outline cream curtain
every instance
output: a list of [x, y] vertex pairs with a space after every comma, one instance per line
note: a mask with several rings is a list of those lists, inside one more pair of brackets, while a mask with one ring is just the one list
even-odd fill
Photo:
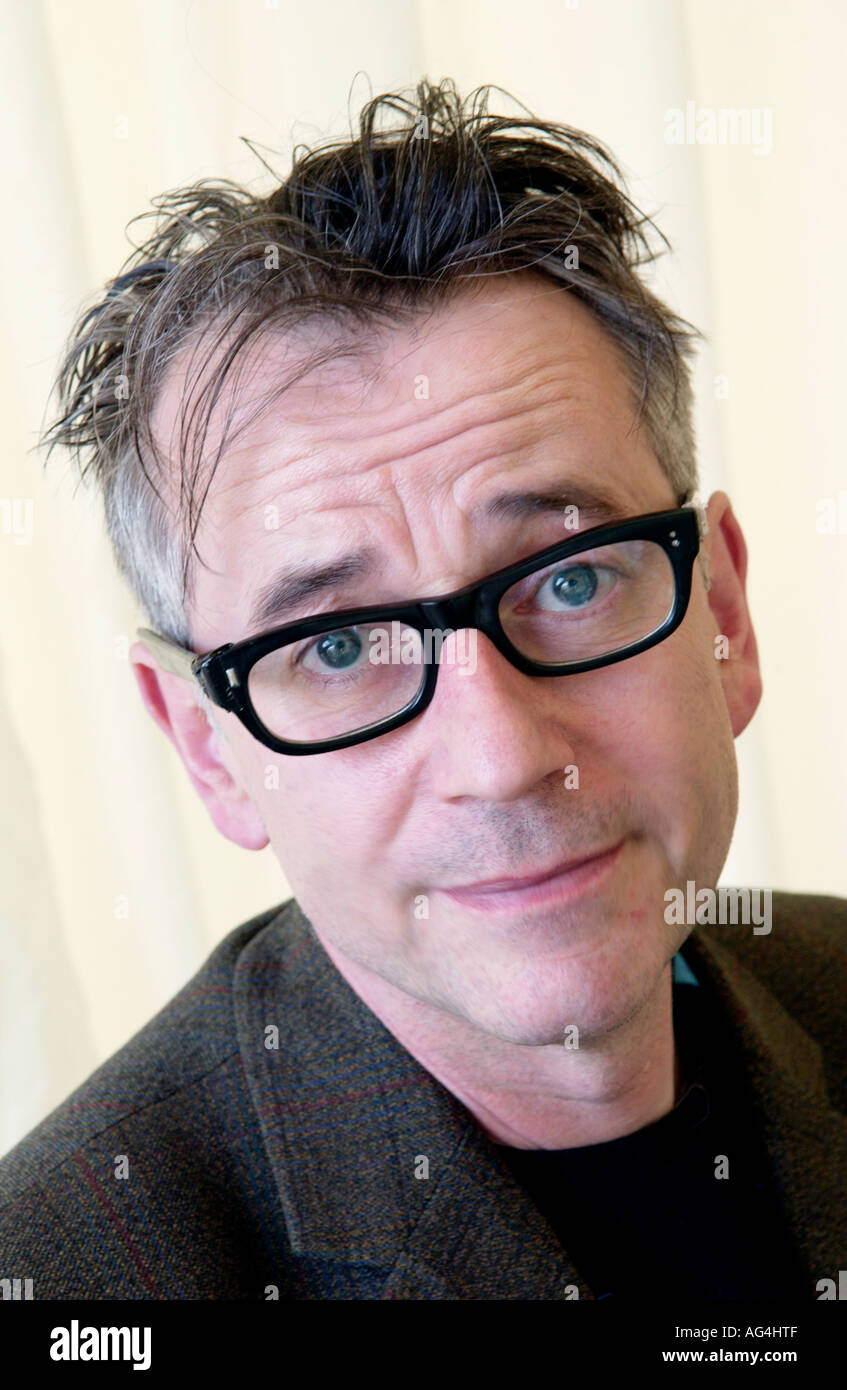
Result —
[[[0, 481], [0, 751], [3, 779], [0, 850], [0, 1150], [4, 1151], [161, 1007], [230, 928], [288, 895], [272, 851], [242, 852], [215, 832], [175, 753], [144, 712], [126, 656], [138, 615], [115, 570], [94, 498], [74, 488], [65, 460], [55, 457], [46, 475], [34, 449], [61, 344], [81, 303], [121, 264], [129, 249], [123, 228], [159, 191], [203, 177], [224, 175], [265, 187], [269, 178], [238, 136], [277, 150], [282, 169], [293, 144], [342, 133], [370, 93], [451, 75], [463, 90], [496, 82], [543, 115], [584, 127], [604, 139], [620, 157], [637, 201], [658, 218], [676, 251], [653, 275], [657, 288], [710, 335], [697, 372], [703, 491], [724, 486], [733, 498], [751, 549], [750, 594], [765, 675], [764, 706], [739, 743], [742, 809], [724, 881], [830, 893], [847, 893], [844, 712], [847, 569], [847, 483], [841, 435], [845, 182], [841, 56], [847, 46], [847, 13], [836, 0], [522, 0], [363, 0], [304, 5], [285, 0], [2, 0], [5, 194], [0, 262], [3, 446]], [[668, 143], [668, 111], [771, 111], [773, 145]], [[822, 535], [819, 519], [842, 492], [841, 530]]]

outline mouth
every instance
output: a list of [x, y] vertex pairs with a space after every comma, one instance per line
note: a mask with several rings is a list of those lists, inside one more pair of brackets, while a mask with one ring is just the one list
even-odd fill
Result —
[[561, 904], [574, 901], [591, 888], [596, 887], [600, 881], [615, 865], [625, 842], [625, 837], [612, 847], [575, 860], [565, 861], [546, 871], [530, 876], [488, 880], [443, 890], [444, 895], [463, 907], [486, 911], [515, 909], [520, 910], [555, 903]]

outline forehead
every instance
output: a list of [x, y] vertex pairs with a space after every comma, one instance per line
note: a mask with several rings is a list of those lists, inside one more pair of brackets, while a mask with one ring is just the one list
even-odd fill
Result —
[[[407, 323], [353, 331], [319, 320], [291, 335], [257, 337], [224, 381], [203, 442], [200, 495], [206, 494], [196, 542], [205, 567], [194, 564], [194, 610], [224, 616], [244, 608], [260, 577], [283, 552], [325, 549], [330, 530], [368, 541], [419, 528], [424, 544], [451, 527], [454, 513], [469, 514], [480, 491], [511, 474], [525, 483], [537, 471], [566, 470], [570, 482], [618, 487], [623, 514], [637, 506], [639, 475], [645, 472], [661, 482], [661, 472], [641, 431], [633, 432], [636, 399], [619, 349], [591, 313], [551, 278], [523, 273], [481, 280]], [[175, 477], [183, 444], [178, 435], [186, 412], [190, 415], [218, 359], [201, 342], [174, 365], [160, 396], [152, 424]], [[203, 477], [217, 453], [228, 416], [230, 430], [213, 478]], [[314, 352], [342, 353], [311, 368]], [[267, 407], [267, 395], [282, 386], [283, 393]]]
[[[523, 392], [528, 384], [539, 397], [544, 373], [555, 392], [554, 376], [572, 379], [570, 413], [587, 415], [602, 401], [607, 412], [634, 412], [635, 396], [620, 350], [589, 310], [549, 277], [521, 272], [476, 281], [433, 309], [425, 309], [407, 323], [347, 327], [314, 317], [286, 333], [257, 335], [221, 380], [214, 378], [215, 404], [208, 416], [200, 410], [215, 373], [234, 342], [234, 333], [212, 346], [213, 324], [178, 355], [159, 391], [153, 415], [153, 431], [174, 475], [191, 434], [183, 434], [186, 424], [203, 420], [202, 461], [208, 466], [226, 433], [240, 432], [226, 443], [212, 490], [217, 494], [251, 480], [243, 461], [276, 440], [282, 457], [286, 436], [299, 443], [307, 439], [367, 437], [394, 408], [400, 424], [404, 412], [410, 423], [484, 394], [493, 399]], [[273, 404], [267, 399], [275, 389], [282, 392]], [[327, 360], [311, 365], [321, 353]]]

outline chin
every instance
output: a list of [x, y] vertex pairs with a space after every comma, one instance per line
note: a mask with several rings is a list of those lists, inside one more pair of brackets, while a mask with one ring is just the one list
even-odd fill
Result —
[[665, 968], [666, 956], [661, 951], [646, 952], [636, 963], [618, 953], [602, 949], [584, 957], [553, 961], [548, 958], [541, 964], [513, 970], [498, 983], [489, 979], [490, 992], [484, 997], [477, 987], [473, 1000], [467, 1000], [463, 1015], [483, 1030], [511, 1043], [533, 1046], [564, 1043], [566, 1030], [576, 1024], [580, 1044], [608, 1035], [629, 1022], [650, 999]]

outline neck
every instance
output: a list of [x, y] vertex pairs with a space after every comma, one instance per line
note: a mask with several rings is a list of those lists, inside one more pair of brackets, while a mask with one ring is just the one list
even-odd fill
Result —
[[569, 1052], [560, 1042], [535, 1046], [517, 1044], [481, 1031], [468, 1021], [415, 998], [339, 952], [319, 934], [324, 949], [352, 988], [409, 1053], [466, 1107], [487, 1135], [496, 1143], [523, 1148], [569, 1148], [606, 1142], [630, 1134], [658, 1120], [674, 1107], [682, 1084], [673, 1031], [671, 966], [667, 966], [648, 999], [635, 1015], [607, 1035], [580, 1041], [579, 1047]]

